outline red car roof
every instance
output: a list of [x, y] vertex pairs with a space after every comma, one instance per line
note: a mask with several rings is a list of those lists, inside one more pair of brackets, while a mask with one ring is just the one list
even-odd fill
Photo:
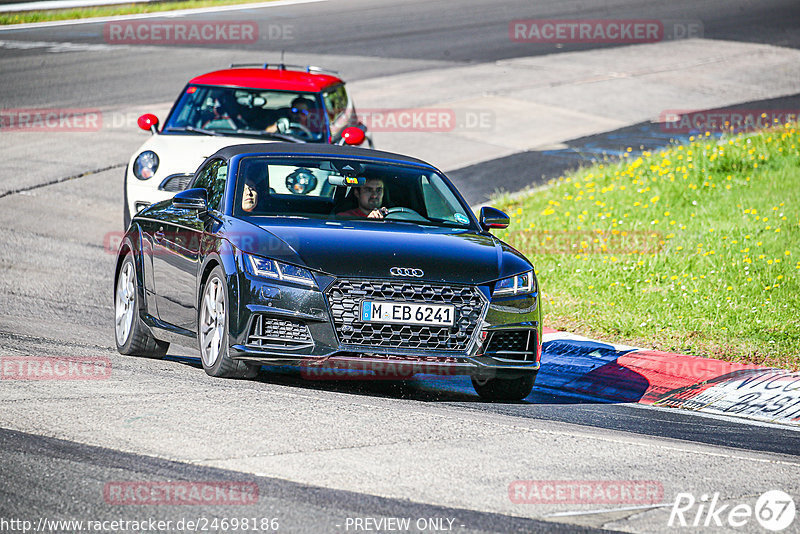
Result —
[[190, 83], [195, 84], [242, 87], [248, 88], [319, 92], [323, 89], [343, 82], [337, 77], [327, 74], [268, 68], [233, 68], [207, 73], [193, 78]]

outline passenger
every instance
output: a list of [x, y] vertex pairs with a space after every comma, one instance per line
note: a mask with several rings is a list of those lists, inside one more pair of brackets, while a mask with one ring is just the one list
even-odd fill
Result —
[[252, 212], [258, 204], [258, 193], [257, 186], [254, 180], [249, 178], [245, 181], [242, 198], [242, 209], [246, 212]]
[[248, 213], [265, 211], [266, 207], [265, 204], [269, 202], [268, 185], [265, 166], [257, 162], [249, 161], [243, 162], [240, 176], [244, 179], [244, 183], [242, 193], [242, 210]]
[[339, 216], [352, 217], [359, 217], [379, 219], [383, 219], [389, 210], [383, 206], [385, 186], [382, 179], [368, 178], [363, 186], [353, 188], [351, 192], [357, 204], [356, 208], [338, 213]]
[[239, 104], [226, 92], [219, 92], [214, 101], [211, 110], [211, 116], [206, 119], [202, 124], [202, 128], [214, 130], [218, 129], [227, 130], [234, 130], [242, 128], [246, 128], [246, 123], [239, 111]]

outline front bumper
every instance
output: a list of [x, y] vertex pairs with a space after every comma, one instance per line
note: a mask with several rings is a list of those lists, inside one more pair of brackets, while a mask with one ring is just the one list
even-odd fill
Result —
[[[339, 279], [317, 275], [318, 290], [252, 276], [242, 269], [239, 274], [238, 319], [232, 322], [230, 355], [234, 359], [269, 365], [298, 365], [311, 372], [318, 367], [329, 366], [360, 370], [383, 369], [385, 365], [401, 365], [418, 373], [475, 375], [486, 376], [500, 373], [506, 375], [530, 373], [539, 370], [541, 350], [541, 312], [537, 293], [491, 300], [489, 286], [457, 286], [439, 283], [395, 280]], [[361, 300], [368, 298], [427, 303], [453, 303], [457, 309], [456, 324], [446, 332], [430, 327], [416, 327], [412, 325], [377, 325], [360, 322], [357, 311]]]

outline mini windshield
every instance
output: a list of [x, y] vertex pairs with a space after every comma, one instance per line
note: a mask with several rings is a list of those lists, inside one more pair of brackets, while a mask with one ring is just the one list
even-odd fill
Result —
[[168, 133], [185, 132], [210, 135], [289, 136], [308, 142], [325, 142], [327, 138], [327, 125], [319, 96], [314, 93], [305, 93], [254, 89], [190, 85], [184, 92], [167, 120], [163, 132]]
[[[258, 216], [270, 216], [358, 220], [374, 222], [399, 221], [424, 225], [470, 227], [471, 223], [466, 206], [461, 203], [444, 178], [435, 172], [411, 166], [335, 159], [245, 157], [239, 163], [237, 175], [234, 215], [241, 217]], [[361, 207], [366, 202], [380, 210], [383, 217], [370, 219]]]

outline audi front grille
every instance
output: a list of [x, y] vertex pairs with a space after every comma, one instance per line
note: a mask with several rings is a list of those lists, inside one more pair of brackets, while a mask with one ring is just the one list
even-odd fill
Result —
[[[370, 280], [342, 279], [334, 282], [326, 293], [339, 343], [355, 348], [366, 349], [375, 347], [440, 351], [466, 351], [474, 337], [479, 323], [483, 317], [488, 303], [484, 296], [476, 287], [427, 283], [414, 280]], [[455, 321], [453, 326], [434, 326], [370, 323], [362, 322], [359, 314], [362, 300], [372, 300], [426, 304], [452, 304], [455, 308]]]

